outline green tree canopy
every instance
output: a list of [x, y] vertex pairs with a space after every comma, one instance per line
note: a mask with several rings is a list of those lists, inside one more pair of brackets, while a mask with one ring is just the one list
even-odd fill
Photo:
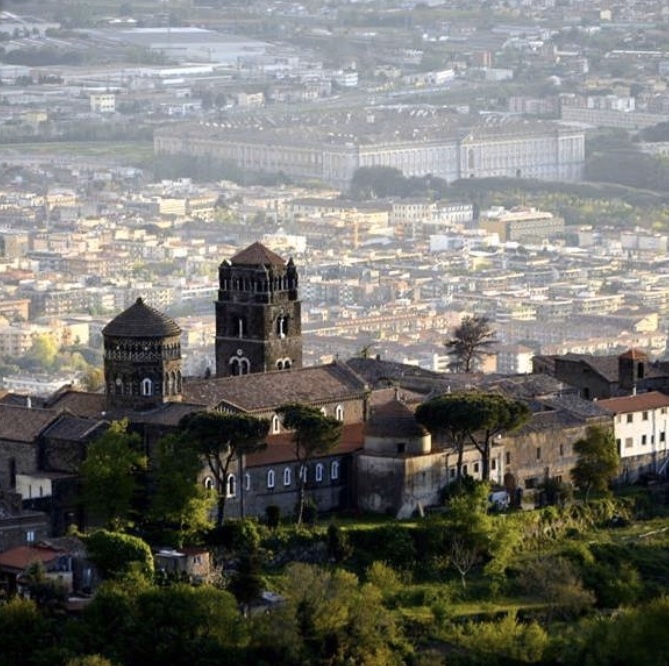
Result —
[[574, 443], [574, 451], [577, 456], [577, 461], [571, 472], [572, 479], [576, 487], [586, 493], [586, 500], [592, 491], [606, 495], [610, 494], [609, 484], [617, 474], [619, 469], [619, 457], [613, 432], [609, 429], [599, 426], [591, 426], [586, 431], [586, 436]]
[[222, 526], [224, 519], [226, 498], [228, 493], [228, 477], [232, 462], [236, 458], [242, 461], [243, 456], [259, 451], [266, 446], [265, 439], [269, 431], [269, 421], [247, 414], [233, 414], [211, 411], [203, 411], [186, 416], [180, 423], [180, 431], [192, 441], [196, 451], [203, 457], [215, 481], [217, 496], [217, 516], [216, 523], [218, 527]]
[[146, 577], [152, 577], [154, 570], [154, 564], [152, 552], [148, 544], [138, 537], [132, 535], [104, 530], [98, 530], [84, 538], [88, 555], [103, 576], [107, 578], [117, 578], [122, 577], [129, 573], [137, 572]]
[[198, 477], [202, 469], [202, 461], [193, 441], [184, 433], [172, 433], [161, 439], [158, 446], [156, 461], [155, 488], [151, 498], [150, 513], [151, 520], [156, 523], [175, 528], [177, 532], [177, 546], [181, 546], [187, 540], [198, 532], [208, 527], [210, 522], [210, 512], [215, 501], [215, 496], [213, 492], [202, 487], [198, 482]]
[[298, 464], [297, 476], [298, 480], [298, 491], [297, 524], [302, 522], [305, 498], [305, 476], [307, 463], [315, 456], [325, 454], [333, 450], [340, 441], [342, 429], [342, 423], [334, 418], [323, 414], [318, 408], [300, 403], [284, 404], [276, 410], [286, 428], [293, 431], [292, 439], [294, 446], [294, 451]]
[[106, 525], [114, 529], [118, 529], [129, 523], [132, 515], [134, 501], [140, 489], [140, 474], [146, 469], [147, 461], [140, 448], [142, 440], [138, 434], [128, 432], [128, 420], [113, 421], [108, 430], [89, 445], [85, 459], [80, 468], [83, 485], [82, 499], [85, 506], [92, 515], [104, 519]]
[[531, 413], [526, 404], [499, 394], [474, 391], [464, 391], [443, 395], [423, 403], [416, 409], [416, 419], [433, 434], [446, 435], [458, 455], [457, 464], [457, 474], [460, 479], [464, 447], [470, 442], [481, 453], [483, 481], [490, 480], [490, 462], [494, 438], [503, 433], [516, 430], [529, 420]]
[[467, 373], [474, 371], [484, 357], [492, 353], [491, 349], [498, 341], [489, 319], [482, 315], [464, 316], [459, 326], [454, 329], [452, 337], [444, 342], [448, 354], [452, 359], [450, 366], [454, 369]]

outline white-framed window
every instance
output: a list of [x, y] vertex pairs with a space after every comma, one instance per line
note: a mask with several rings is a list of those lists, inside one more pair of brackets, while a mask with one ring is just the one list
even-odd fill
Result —
[[233, 474], [229, 474], [227, 478], [226, 485], [226, 493], [227, 497], [234, 498], [236, 495], [237, 489], [236, 484], [237, 486], [236, 476]]
[[308, 469], [306, 465], [302, 465], [300, 468], [300, 477], [302, 481], [302, 482], [306, 483], [308, 478]]
[[141, 396], [151, 396], [153, 393], [153, 384], [152, 380], [148, 378], [144, 378], [141, 383]]
[[321, 407], [320, 410], [321, 413], [325, 416], [327, 416], [327, 411], [325, 407]]
[[247, 492], [251, 490], [251, 477], [250, 473], [246, 472], [244, 475], [244, 488]]
[[330, 471], [330, 478], [333, 480], [337, 480], [339, 477], [339, 462], [334, 460], [331, 464]]
[[215, 486], [214, 481], [214, 479], [210, 476], [208, 476], [203, 479], [203, 486], [208, 490], [213, 490]]
[[324, 468], [322, 463], [318, 463], [315, 468], [315, 478], [316, 482], [322, 482], [323, 480], [323, 476]]
[[283, 475], [283, 482], [284, 486], [289, 486], [291, 483], [292, 477], [291, 473], [291, 469], [287, 466], [284, 470]]
[[271, 488], [270, 489], [275, 487], [275, 473], [272, 469], [267, 472], [267, 488]]
[[338, 421], [343, 422], [344, 418], [344, 407], [341, 405], [337, 405], [335, 412], [335, 417]]
[[36, 534], [34, 530], [27, 530], [25, 535], [26, 539], [26, 543], [30, 544], [34, 543], [36, 538]]
[[272, 418], [272, 434], [278, 434], [280, 431], [280, 418], [276, 415], [275, 414]]

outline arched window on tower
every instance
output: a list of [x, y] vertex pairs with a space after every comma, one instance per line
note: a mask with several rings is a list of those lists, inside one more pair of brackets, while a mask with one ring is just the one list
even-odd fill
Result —
[[245, 336], [246, 332], [246, 325], [245, 321], [243, 317], [238, 317], [237, 320], [237, 334], [239, 338], [243, 338]]
[[272, 434], [278, 434], [280, 431], [280, 418], [276, 415], [275, 414], [272, 418]]
[[271, 489], [275, 487], [275, 473], [272, 469], [267, 472], [267, 488]]
[[337, 405], [335, 412], [335, 417], [338, 421], [343, 422], [344, 420], [344, 407], [341, 405]]
[[144, 378], [141, 382], [141, 386], [140, 388], [142, 396], [147, 397], [153, 395], [153, 384], [152, 380], [148, 378]]
[[280, 315], [277, 319], [277, 335], [281, 338], [286, 338], [288, 331], [288, 317], [285, 315]]
[[243, 358], [239, 359], [239, 374], [241, 375], [245, 375], [250, 373], [250, 361], [246, 358]]

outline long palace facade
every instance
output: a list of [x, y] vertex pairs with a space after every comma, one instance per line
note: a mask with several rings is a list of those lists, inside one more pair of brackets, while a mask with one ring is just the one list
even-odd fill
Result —
[[516, 177], [566, 181], [580, 181], [585, 157], [585, 131], [550, 121], [530, 121], [518, 118], [483, 123], [470, 127], [448, 122], [421, 124], [423, 118], [396, 113], [394, 118], [387, 118], [381, 123], [369, 118], [364, 122], [310, 124], [306, 121], [267, 124], [180, 124], [156, 130], [154, 137], [154, 150], [157, 155], [184, 155], [212, 159], [249, 172], [282, 173], [295, 179], [318, 180], [343, 190], [347, 189], [356, 170], [361, 167], [385, 166], [400, 169], [406, 177], [432, 175], [450, 182], [461, 178]]

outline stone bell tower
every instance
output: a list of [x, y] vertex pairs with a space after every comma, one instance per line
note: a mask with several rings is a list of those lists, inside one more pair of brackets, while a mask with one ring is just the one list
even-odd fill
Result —
[[298, 298], [298, 273], [291, 257], [287, 263], [278, 255], [261, 244], [256, 242], [224, 262], [219, 266], [219, 289], [216, 304], [216, 376], [222, 377], [300, 368], [302, 364], [301, 304]]

